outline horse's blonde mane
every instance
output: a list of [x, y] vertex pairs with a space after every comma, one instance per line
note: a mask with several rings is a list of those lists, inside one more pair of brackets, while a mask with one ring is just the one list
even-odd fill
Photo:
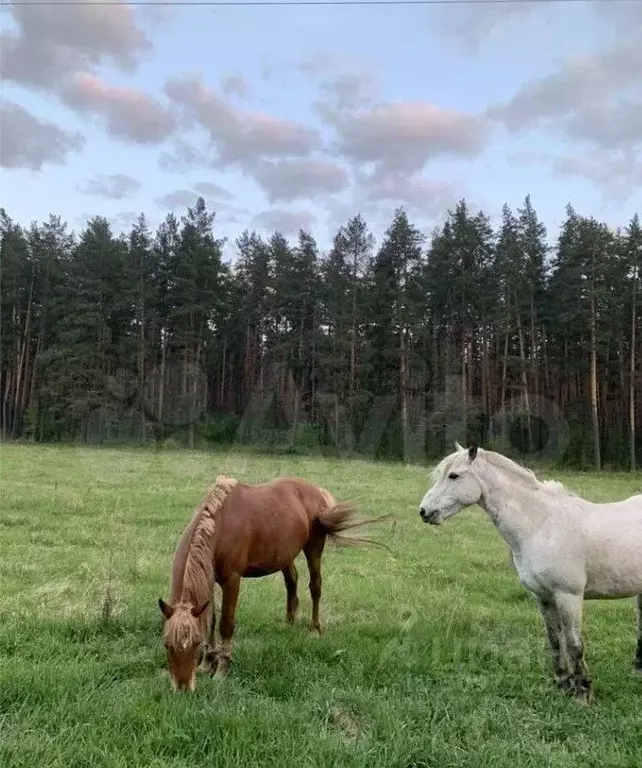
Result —
[[[181, 579], [182, 584], [178, 601], [174, 606], [175, 612], [180, 609], [189, 610], [192, 606], [198, 607], [210, 599], [214, 580], [214, 559], [213, 555], [214, 539], [218, 514], [227, 496], [237, 484], [237, 480], [221, 475], [207, 491], [196, 511], [188, 527], [192, 529], [182, 567], [180, 561], [174, 563], [174, 579]], [[165, 640], [174, 647], [185, 647], [193, 641], [197, 628], [195, 622], [168, 621], [166, 625]]]

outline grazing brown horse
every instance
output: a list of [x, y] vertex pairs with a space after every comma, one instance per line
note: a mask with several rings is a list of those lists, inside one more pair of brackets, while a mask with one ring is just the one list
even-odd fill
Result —
[[[302, 549], [306, 557], [310, 578], [309, 585], [312, 602], [311, 630], [320, 635], [319, 606], [321, 594], [321, 560], [327, 536], [338, 544], [368, 544], [370, 539], [342, 535], [345, 530], [386, 519], [390, 516], [360, 520], [355, 519], [356, 507], [349, 503], [337, 503], [329, 492], [302, 479], [279, 478], [263, 485], [242, 484], [231, 478], [219, 476], [198, 507], [177, 545], [172, 564], [171, 596], [169, 605], [159, 598], [159, 606], [164, 616], [163, 641], [167, 651], [170, 676], [175, 689], [194, 689], [197, 664], [220, 679], [227, 676], [231, 662], [235, 614], [241, 578], [265, 576], [279, 571], [283, 574], [287, 596], [286, 619], [294, 623], [298, 607], [296, 558]], [[213, 602], [214, 581], [221, 586], [223, 595], [219, 630], [220, 644], [215, 643], [216, 620]]]

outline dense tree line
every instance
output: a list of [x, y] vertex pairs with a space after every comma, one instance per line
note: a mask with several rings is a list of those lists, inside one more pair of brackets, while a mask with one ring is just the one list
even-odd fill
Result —
[[230, 266], [223, 261], [224, 241], [215, 235], [214, 217], [201, 198], [180, 220], [171, 213], [153, 234], [142, 214], [128, 234], [115, 235], [105, 217], [95, 216], [76, 237], [57, 215], [23, 229], [1, 210], [1, 423], [4, 439], [175, 442], [189, 446], [236, 441], [284, 450], [335, 450], [409, 459], [438, 456], [456, 440], [474, 440], [510, 453], [550, 459], [576, 466], [634, 467], [642, 449], [641, 314], [642, 229], [637, 216], [617, 232], [568, 206], [559, 237], [552, 245], [528, 197], [515, 212], [505, 205], [501, 226], [495, 232], [487, 216], [461, 201], [440, 228], [426, 238], [399, 208], [378, 246], [361, 215], [341, 226], [328, 253], [320, 254], [313, 235], [302, 230], [294, 243], [277, 232], [267, 240], [247, 230], [237, 240], [238, 257]]

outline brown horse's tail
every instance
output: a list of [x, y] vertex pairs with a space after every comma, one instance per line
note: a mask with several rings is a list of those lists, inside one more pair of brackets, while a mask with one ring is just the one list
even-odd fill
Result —
[[375, 545], [390, 551], [387, 546], [379, 542], [374, 541], [368, 537], [358, 537], [344, 535], [344, 531], [370, 524], [384, 522], [391, 519], [391, 515], [385, 515], [373, 518], [356, 519], [358, 508], [356, 504], [352, 502], [337, 503], [328, 491], [323, 491], [328, 506], [317, 516], [318, 523], [326, 534], [337, 546], [352, 546]]

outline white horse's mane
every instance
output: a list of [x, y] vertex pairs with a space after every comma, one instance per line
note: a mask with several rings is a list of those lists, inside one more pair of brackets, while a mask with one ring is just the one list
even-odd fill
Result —
[[[502, 454], [493, 451], [479, 449], [475, 461], [483, 460], [495, 467], [513, 475], [534, 490], [542, 490], [557, 494], [563, 493], [573, 496], [577, 495], [565, 487], [561, 482], [552, 480], [540, 480], [533, 471], [519, 464]], [[435, 468], [432, 473], [433, 482], [444, 475], [449, 469], [455, 459], [466, 454], [466, 449], [460, 447], [456, 452], [444, 458]]]

